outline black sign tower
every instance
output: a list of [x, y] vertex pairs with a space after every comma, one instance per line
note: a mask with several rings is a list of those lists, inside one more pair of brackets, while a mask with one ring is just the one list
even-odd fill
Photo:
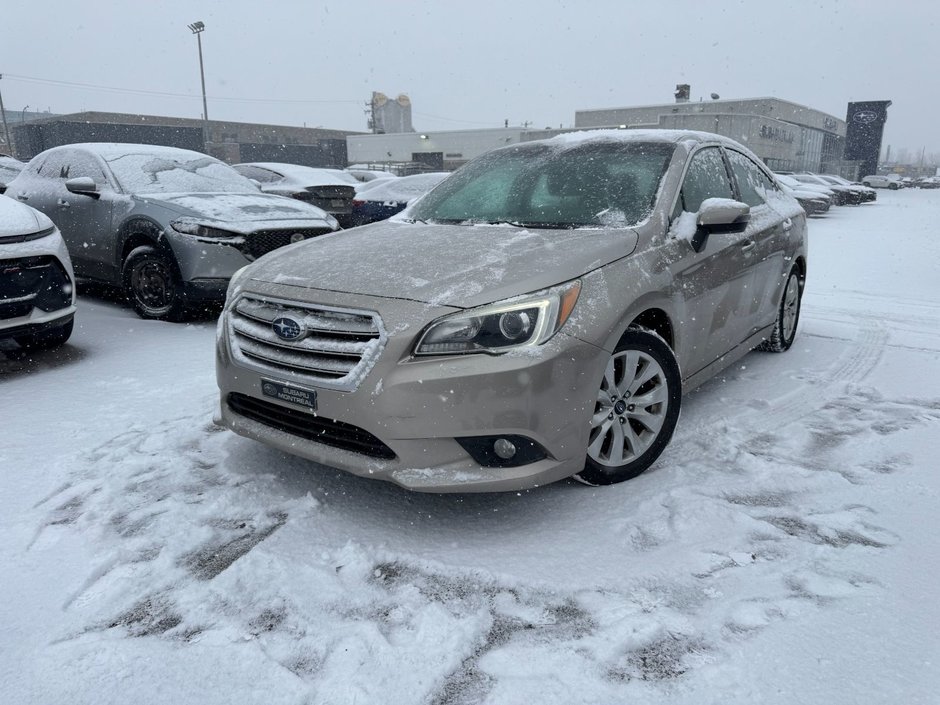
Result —
[[893, 103], [890, 101], [849, 102], [846, 120], [847, 126], [844, 159], [848, 161], [856, 160], [861, 161], [859, 177], [876, 174], [880, 154], [884, 125], [887, 119], [887, 108]]

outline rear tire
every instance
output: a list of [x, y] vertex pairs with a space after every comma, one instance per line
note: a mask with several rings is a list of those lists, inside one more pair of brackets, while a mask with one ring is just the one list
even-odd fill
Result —
[[681, 376], [674, 353], [662, 338], [646, 330], [630, 329], [624, 335], [611, 356], [597, 392], [584, 470], [574, 475], [579, 481], [592, 486], [614, 484], [636, 477], [652, 465], [669, 443], [678, 420], [681, 402]]
[[778, 314], [773, 326], [770, 338], [766, 339], [758, 346], [757, 350], [779, 353], [788, 350], [794, 341], [798, 324], [801, 305], [802, 287], [798, 269], [794, 267], [790, 270], [778, 309]]
[[185, 305], [180, 274], [175, 261], [152, 246], [141, 246], [132, 250], [125, 260], [122, 271], [122, 281], [125, 294], [140, 318], [175, 321], [183, 320], [185, 312]]
[[74, 319], [70, 319], [67, 323], [54, 328], [47, 329], [39, 332], [22, 336], [18, 336], [14, 338], [15, 342], [22, 348], [29, 351], [48, 350], [60, 347], [69, 339], [72, 333], [74, 324]]

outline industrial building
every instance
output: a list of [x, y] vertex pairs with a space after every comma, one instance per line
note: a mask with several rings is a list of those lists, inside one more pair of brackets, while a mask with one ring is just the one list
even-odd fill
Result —
[[346, 137], [357, 133], [348, 131], [235, 122], [100, 112], [83, 112], [32, 120], [11, 126], [15, 156], [25, 160], [48, 148], [79, 142], [111, 142], [148, 144], [179, 147], [209, 154], [229, 163], [258, 161], [285, 162], [318, 167], [343, 167], [347, 165]]
[[631, 129], [642, 128], [685, 129], [712, 132], [732, 138], [746, 145], [775, 170], [840, 173], [855, 179], [858, 162], [843, 162], [846, 133], [846, 122], [829, 114], [778, 98], [769, 97], [738, 100], [716, 100], [689, 102], [682, 99], [675, 103], [657, 105], [576, 111], [574, 128], [537, 130], [518, 127], [395, 134], [362, 134], [347, 136], [347, 151], [350, 162], [422, 162], [438, 169], [452, 169], [481, 154], [505, 145], [546, 138], [565, 132], [588, 129], [608, 128]]

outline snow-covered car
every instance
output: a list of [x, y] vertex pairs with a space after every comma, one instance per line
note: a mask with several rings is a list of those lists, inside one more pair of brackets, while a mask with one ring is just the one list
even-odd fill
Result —
[[786, 175], [775, 175], [778, 182], [785, 193], [796, 199], [801, 206], [808, 215], [816, 215], [828, 212], [832, 202], [831, 191], [816, 188], [810, 185], [806, 185]]
[[25, 166], [24, 163], [10, 156], [0, 154], [0, 195], [4, 192], [7, 184], [15, 178], [22, 170]]
[[8, 186], [7, 195], [28, 203], [50, 217], [62, 233], [78, 276], [123, 287], [140, 317], [178, 320], [191, 305], [223, 300], [230, 276], [240, 268], [281, 246], [335, 231], [340, 226], [333, 217], [311, 204], [259, 192], [253, 183], [213, 157], [187, 150], [149, 145], [89, 143], [54, 148], [38, 154]]
[[897, 190], [903, 187], [901, 180], [894, 175], [869, 175], [861, 178], [861, 183], [866, 186], [874, 188], [885, 188], [893, 190]]
[[871, 202], [877, 200], [877, 191], [873, 188], [858, 183], [854, 183], [838, 175], [824, 174], [816, 174], [820, 179], [833, 185], [848, 187], [852, 188], [860, 192], [862, 198], [862, 202]]
[[359, 182], [350, 174], [341, 170], [280, 163], [259, 162], [253, 163], [235, 164], [233, 168], [247, 178], [257, 181], [263, 192], [289, 197], [310, 203], [320, 208], [337, 219], [341, 226], [348, 227], [352, 210], [352, 202]]
[[351, 224], [356, 226], [387, 219], [403, 210], [409, 202], [425, 194], [451, 174], [447, 172], [430, 172], [428, 173], [392, 178], [387, 180], [375, 180], [361, 185], [357, 190], [353, 205]]
[[49, 218], [35, 209], [0, 194], [0, 339], [8, 340], [12, 338], [19, 346], [29, 349], [46, 349], [60, 346], [68, 340], [72, 332], [75, 310], [74, 276], [68, 252], [59, 231]]
[[634, 477], [651, 465], [671, 440], [683, 395], [757, 347], [782, 353], [795, 339], [806, 269], [806, 215], [797, 202], [782, 192], [765, 166], [741, 144], [713, 134], [669, 130], [606, 130], [577, 133], [498, 149], [473, 160], [393, 219], [285, 248], [245, 268], [232, 281], [219, 327], [217, 362], [221, 422], [235, 432], [318, 462], [420, 491], [500, 491], [533, 487], [574, 475], [590, 485], [610, 484]]
[[388, 171], [349, 166], [344, 170], [354, 177], [358, 182], [367, 183], [379, 179], [383, 179], [398, 176]]
[[921, 189], [936, 189], [940, 188], [940, 176], [931, 176], [927, 177], [922, 177], [916, 180], [914, 186]]
[[821, 185], [827, 187], [834, 193], [835, 205], [858, 205], [862, 203], [865, 198], [860, 188], [835, 184], [825, 180], [816, 174], [804, 173], [796, 173], [789, 176], [802, 183], [813, 185]]

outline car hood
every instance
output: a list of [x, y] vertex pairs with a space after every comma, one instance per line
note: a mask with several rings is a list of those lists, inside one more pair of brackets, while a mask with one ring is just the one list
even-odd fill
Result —
[[0, 195], [0, 238], [32, 234], [52, 227], [52, 221], [43, 214], [29, 206], [2, 195]]
[[181, 215], [235, 232], [253, 232], [262, 227], [287, 227], [290, 223], [297, 227], [315, 221], [328, 222], [329, 216], [318, 207], [289, 198], [259, 192], [249, 193], [136, 194], [137, 199], [159, 204]]
[[510, 226], [417, 224], [386, 221], [317, 238], [273, 251], [254, 264], [245, 273], [250, 279], [292, 286], [390, 298], [407, 299], [429, 304], [467, 308], [543, 289], [580, 276], [634, 252], [639, 236], [631, 229], [536, 230]]

